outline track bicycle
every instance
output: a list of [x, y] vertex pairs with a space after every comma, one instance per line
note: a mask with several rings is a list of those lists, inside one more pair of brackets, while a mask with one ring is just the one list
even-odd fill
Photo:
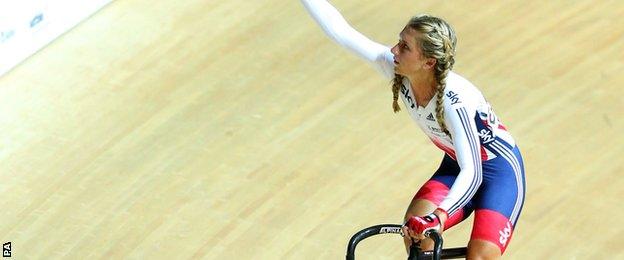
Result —
[[[421, 251], [418, 243], [412, 243], [408, 260], [450, 259], [465, 258], [467, 251], [467, 247], [449, 248], [443, 249], [443, 238], [437, 231], [431, 230], [425, 233], [425, 237], [431, 238], [434, 242], [434, 250], [428, 251]], [[394, 224], [381, 224], [362, 229], [352, 236], [348, 244], [346, 258], [348, 260], [355, 260], [355, 250], [358, 243], [367, 238], [375, 235], [384, 234], [397, 234], [402, 235], [402, 225]]]

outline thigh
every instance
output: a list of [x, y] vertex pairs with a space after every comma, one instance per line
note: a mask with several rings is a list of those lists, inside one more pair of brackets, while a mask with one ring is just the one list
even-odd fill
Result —
[[414, 198], [414, 200], [427, 200], [438, 206], [447, 195], [451, 186], [452, 186], [460, 171], [460, 167], [458, 166], [457, 162], [445, 154], [445, 155], [439, 167], [430, 179], [419, 189]]
[[502, 255], [510, 241], [524, 202], [524, 173], [521, 155], [510, 149], [509, 154], [503, 154], [494, 159], [484, 162], [483, 167], [483, 182], [479, 190], [473, 199], [473, 203], [475, 208], [475, 216], [471, 240], [478, 239], [492, 242], [498, 246]]

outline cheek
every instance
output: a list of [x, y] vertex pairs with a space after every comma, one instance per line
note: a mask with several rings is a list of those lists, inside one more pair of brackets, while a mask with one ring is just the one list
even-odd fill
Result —
[[411, 63], [415, 65], [416, 66], [421, 66], [426, 63], [426, 59], [420, 55], [416, 54], [412, 55], [411, 55], [410, 59]]
[[418, 66], [419, 62], [418, 58], [411, 55], [405, 55], [403, 58], [404, 63], [409, 67], [414, 68]]

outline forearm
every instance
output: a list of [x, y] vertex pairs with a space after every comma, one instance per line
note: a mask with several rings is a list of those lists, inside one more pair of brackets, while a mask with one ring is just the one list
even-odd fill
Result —
[[467, 169], [462, 172], [461, 171], [450, 189], [448, 194], [445, 198], [438, 207], [446, 211], [450, 214], [452, 214], [457, 211], [464, 207], [476, 193], [482, 181], [482, 175], [480, 170]]
[[441, 224], [442, 230], [444, 230], [445, 225], [446, 221], [448, 218], [448, 213], [444, 210], [440, 209], [442, 208], [438, 208], [432, 213], [434, 214], [438, 217]]
[[446, 211], [451, 215], [465, 206], [472, 198], [476, 193], [482, 182], [482, 161], [481, 146], [479, 142], [479, 138], [475, 123], [472, 117], [476, 112], [472, 109], [465, 107], [445, 107], [445, 119], [450, 133], [452, 133], [457, 162], [461, 169], [451, 187], [446, 197], [440, 204], [440, 208]]
[[337, 9], [328, 2], [324, 0], [301, 0], [302, 3], [312, 17], [325, 33], [329, 37], [334, 41], [364, 59], [370, 62], [376, 62], [384, 52], [389, 51], [389, 48], [378, 43], [372, 41], [351, 27]]

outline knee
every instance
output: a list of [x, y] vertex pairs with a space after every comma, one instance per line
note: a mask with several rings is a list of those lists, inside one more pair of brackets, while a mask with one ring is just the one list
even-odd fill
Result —
[[466, 259], [471, 260], [491, 260], [500, 259], [500, 256], [490, 255], [485, 255], [479, 252], [475, 253], [473, 253], [469, 251]]
[[499, 247], [492, 243], [488, 241], [482, 240], [471, 240], [468, 245], [467, 254], [467, 259], [474, 260], [482, 260], [501, 259], [501, 253]]
[[437, 205], [432, 202], [428, 200], [422, 199], [414, 199], [409, 205], [405, 215], [405, 220], [411, 216], [423, 216], [429, 214], [434, 211], [437, 207]]

